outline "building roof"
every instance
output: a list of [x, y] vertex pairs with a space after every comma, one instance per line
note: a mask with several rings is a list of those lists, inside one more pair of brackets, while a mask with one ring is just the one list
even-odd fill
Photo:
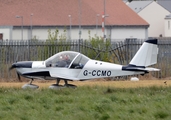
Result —
[[157, 3], [170, 12], [171, 12], [171, 0], [157, 0]]
[[129, 3], [128, 6], [137, 13], [138, 13], [146, 7], [154, 1], [133, 1]]
[[[67, 26], [70, 24], [68, 15], [71, 15], [72, 26], [82, 24], [80, 25], [91, 26], [96, 24], [97, 13], [101, 15], [98, 18], [99, 21], [98, 24], [101, 25], [102, 20], [101, 16], [103, 12], [104, 8], [104, 2], [101, 0], [79, 0], [81, 1], [75, 0], [0, 0], [0, 18], [1, 18], [0, 22], [0, 26], [21, 26], [21, 21], [22, 19], [16, 18], [16, 15], [23, 16], [23, 24], [25, 26], [29, 26], [31, 23], [31, 17], [32, 19], [32, 25], [43, 26]], [[146, 26], [150, 25], [133, 11], [121, 0], [106, 0], [106, 14], [110, 16], [106, 18], [106, 25], [115, 26]], [[81, 20], [79, 16], [81, 12]], [[30, 15], [33, 14], [32, 18]], [[81, 7], [81, 11], [80, 13], [80, 9]]]

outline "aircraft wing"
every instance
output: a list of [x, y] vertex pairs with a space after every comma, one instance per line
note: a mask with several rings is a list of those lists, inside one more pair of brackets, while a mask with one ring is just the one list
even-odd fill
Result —
[[53, 69], [49, 71], [50, 76], [54, 78], [58, 78], [70, 80], [81, 80], [77, 78], [78, 74], [80, 73], [80, 69], [74, 69], [62, 68], [58, 68], [54, 70], [55, 69]]
[[81, 80], [79, 79], [69, 75], [61, 75], [51, 74], [51, 77], [56, 78], [58, 78], [70, 80]]
[[[30, 78], [45, 79], [46, 77], [51, 78], [58, 78], [72, 80], [79, 80], [79, 79], [73, 76], [72, 71], [70, 74], [66, 74], [66, 72], [61, 72], [60, 74], [55, 72], [49, 71], [37, 71], [39, 72], [35, 71], [33, 72], [26, 72], [22, 74], [24, 76]], [[43, 77], [44, 74], [45, 77]]]

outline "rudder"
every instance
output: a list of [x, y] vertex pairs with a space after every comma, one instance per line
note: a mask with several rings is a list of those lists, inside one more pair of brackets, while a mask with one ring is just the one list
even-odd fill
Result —
[[157, 43], [158, 45], [158, 40], [156, 39], [153, 39], [145, 41], [138, 51], [137, 52], [129, 64], [132, 65], [146, 67], [157, 63], [158, 46]]

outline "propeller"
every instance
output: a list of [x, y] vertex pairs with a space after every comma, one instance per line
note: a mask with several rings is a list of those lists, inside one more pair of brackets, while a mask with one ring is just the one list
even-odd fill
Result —
[[21, 81], [21, 78], [19, 73], [17, 71], [17, 76], [19, 81]]
[[[18, 52], [17, 54], [15, 62], [16, 60], [16, 62], [12, 64], [10, 68], [9, 67], [9, 71], [10, 71], [15, 68], [17, 67], [18, 56]], [[16, 70], [17, 77], [20, 82], [21, 80], [21, 79], [20, 75]]]
[[13, 64], [12, 64], [10, 68], [9, 67], [9, 71], [10, 71], [15, 68]]
[[[18, 66], [17, 65], [16, 63], [18, 62], [14, 63], [13, 63], [9, 69], [9, 71], [10, 71]], [[20, 75], [16, 70], [17, 77], [20, 82], [21, 80], [21, 79]]]

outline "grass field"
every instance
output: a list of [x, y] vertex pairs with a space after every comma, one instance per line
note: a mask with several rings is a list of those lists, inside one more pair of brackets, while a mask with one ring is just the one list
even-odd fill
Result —
[[[166, 84], [163, 83], [166, 81], [167, 81], [167, 85], [167, 86], [171, 86], [171, 80], [144, 80], [136, 81], [137, 82], [133, 81], [113, 81], [97, 80], [92, 80], [88, 81], [75, 81], [73, 82], [71, 81], [68, 83], [76, 85], [79, 87], [82, 86], [97, 86], [95, 85], [100, 86], [112, 87], [121, 88], [130, 88], [141, 87], [158, 86], [166, 86]], [[26, 83], [27, 82], [0, 82], [0, 87], [17, 87], [22, 88], [20, 87]], [[36, 80], [37, 81], [33, 81], [33, 84], [39, 85], [41, 89], [42, 88], [47, 88], [52, 84], [56, 83], [56, 81], [55, 80], [51, 81], [42, 81], [44, 80], [40, 81]], [[62, 81], [59, 83], [64, 84]]]
[[96, 120], [94, 119], [101, 120], [154, 120], [158, 119], [171, 120], [171, 83], [168, 79], [166, 84], [168, 85], [164, 84], [164, 80], [143, 80], [138, 82], [124, 81], [96, 81], [74, 82], [69, 82], [78, 86], [76, 89], [68, 88], [57, 90], [46, 89], [50, 85], [56, 81], [48, 82], [33, 82], [41, 87], [36, 90], [23, 90], [19, 87], [26, 83], [0, 83], [0, 119], [7, 120], [11, 119], [16, 120], [59, 120]]

